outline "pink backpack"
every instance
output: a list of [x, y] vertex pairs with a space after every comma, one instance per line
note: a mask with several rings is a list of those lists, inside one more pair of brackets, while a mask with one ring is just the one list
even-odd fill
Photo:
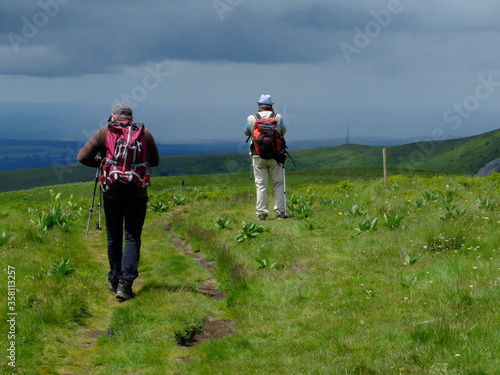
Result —
[[148, 172], [147, 149], [144, 124], [131, 122], [109, 122], [106, 140], [106, 155], [101, 164], [101, 169], [100, 184], [103, 191], [111, 189], [116, 190], [127, 190], [147, 187], [150, 183], [150, 176]]

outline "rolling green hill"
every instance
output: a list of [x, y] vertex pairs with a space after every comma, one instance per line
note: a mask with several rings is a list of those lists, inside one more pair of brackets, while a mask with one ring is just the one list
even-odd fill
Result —
[[[388, 165], [393, 173], [403, 170], [422, 170], [473, 175], [488, 162], [500, 156], [500, 129], [470, 137], [443, 141], [421, 142], [404, 145], [386, 147]], [[370, 146], [351, 144], [338, 146], [293, 150], [289, 151], [296, 165], [289, 162], [287, 168], [293, 170], [309, 170], [347, 168], [382, 168], [382, 146]], [[247, 153], [227, 153], [223, 154], [212, 154], [169, 156], [164, 156], [159, 167], [153, 170], [153, 176], [177, 176], [197, 174], [206, 174], [229, 173], [249, 171], [250, 163]], [[95, 171], [80, 165], [61, 165], [52, 167], [0, 172], [0, 192], [50, 185], [93, 180]]]
[[405, 171], [390, 177], [387, 190], [376, 168], [348, 168], [290, 172], [287, 187], [287, 219], [256, 222], [254, 186], [245, 173], [184, 176], [187, 184], [180, 186], [178, 177], [156, 177], [149, 191], [149, 207], [142, 239], [139, 277], [134, 283], [135, 299], [119, 303], [107, 285], [106, 231], [97, 226], [99, 209], [88, 222], [92, 182], [68, 184], [0, 193], [0, 261], [3, 266], [4, 288], [0, 304], [3, 321], [0, 347], [5, 349], [0, 374], [52, 375], [61, 374], [86, 375], [138, 374], [157, 375], [262, 375], [344, 374], [355, 375], [421, 375], [426, 374], [495, 375], [500, 367], [500, 319], [498, 299], [500, 290], [499, 193], [500, 173], [483, 178], [437, 172]]
[[[466, 174], [473, 175], [488, 162], [500, 156], [500, 130], [496, 130], [475, 136], [444, 141], [421, 142], [398, 146], [385, 147], [387, 151], [387, 160], [389, 168], [406, 169], [427, 170], [441, 172]], [[294, 158], [299, 169], [347, 168], [354, 167], [382, 167], [382, 146], [368, 146], [347, 144], [342, 146], [330, 147], [323, 147], [293, 151]]]

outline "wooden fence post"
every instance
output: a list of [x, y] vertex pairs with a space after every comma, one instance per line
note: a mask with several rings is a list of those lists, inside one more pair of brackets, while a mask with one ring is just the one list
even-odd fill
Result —
[[388, 189], [388, 184], [387, 167], [387, 163], [386, 148], [383, 148], [383, 165], [384, 181], [384, 185], [385, 189]]

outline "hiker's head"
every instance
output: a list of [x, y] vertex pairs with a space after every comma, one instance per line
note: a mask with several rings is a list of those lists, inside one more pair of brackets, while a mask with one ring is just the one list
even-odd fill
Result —
[[133, 112], [129, 105], [128, 105], [124, 103], [118, 103], [112, 108], [111, 121], [133, 121]]
[[273, 106], [274, 103], [273, 103], [271, 95], [262, 94], [260, 97], [259, 101], [257, 101], [259, 111], [273, 111], [274, 107]]

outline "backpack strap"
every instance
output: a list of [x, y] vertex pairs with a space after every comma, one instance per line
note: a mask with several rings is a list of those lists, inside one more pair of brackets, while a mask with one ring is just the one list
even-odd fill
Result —
[[[262, 119], [262, 117], [258, 112], [254, 114], [254, 118], [255, 116], [258, 121], [258, 119]], [[270, 118], [276, 118], [276, 115], [278, 115], [274, 112], [273, 111], [269, 117]]]

